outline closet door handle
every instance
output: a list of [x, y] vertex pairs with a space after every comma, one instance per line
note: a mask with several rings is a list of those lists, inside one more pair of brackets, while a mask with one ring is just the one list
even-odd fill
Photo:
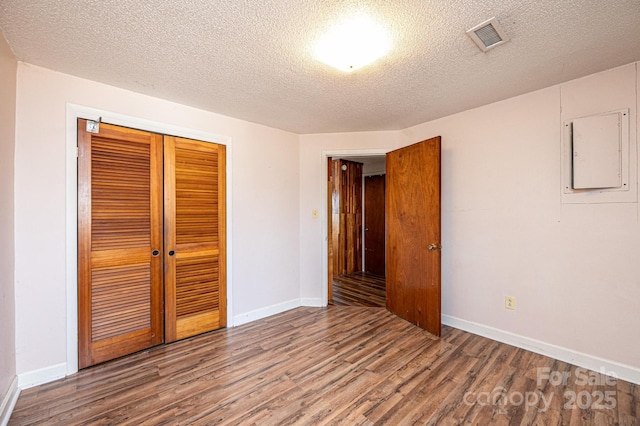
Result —
[[152, 256], [157, 257], [159, 254], [159, 250], [153, 250], [152, 252]]
[[174, 250], [170, 250], [168, 253], [169, 256], [173, 256], [175, 255], [175, 251]]

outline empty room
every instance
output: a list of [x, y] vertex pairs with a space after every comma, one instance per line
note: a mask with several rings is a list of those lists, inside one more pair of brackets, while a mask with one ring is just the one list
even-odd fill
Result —
[[640, 424], [640, 209], [638, 131], [640, 100], [640, 2], [636, 0], [324, 1], [0, 0], [0, 425], [116, 425], [399, 425], [448, 424], [561, 425]]

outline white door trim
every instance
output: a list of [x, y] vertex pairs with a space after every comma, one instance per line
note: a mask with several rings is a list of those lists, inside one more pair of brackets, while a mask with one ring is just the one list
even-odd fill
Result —
[[227, 154], [226, 169], [226, 179], [227, 238], [227, 327], [233, 326], [232, 291], [232, 159], [232, 138], [227, 136], [219, 135], [148, 120], [75, 104], [67, 103], [66, 114], [66, 323], [67, 332], [66, 357], [66, 375], [72, 374], [78, 371], [77, 277], [77, 124], [77, 119], [81, 118], [93, 120], [101, 120], [107, 123], [148, 131], [225, 145]]

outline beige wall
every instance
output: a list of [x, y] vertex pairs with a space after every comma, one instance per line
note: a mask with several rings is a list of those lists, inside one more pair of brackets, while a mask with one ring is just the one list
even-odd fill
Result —
[[15, 181], [16, 195], [16, 326], [17, 368], [21, 385], [49, 380], [66, 371], [68, 309], [75, 310], [74, 306], [67, 307], [67, 281], [73, 278], [66, 275], [67, 252], [66, 205], [66, 137], [67, 103], [95, 108], [110, 112], [206, 133], [231, 137], [231, 213], [232, 239], [229, 243], [232, 260], [232, 309], [235, 316], [241, 316], [267, 307], [300, 300], [299, 285], [299, 227], [298, 223], [299, 193], [298, 135], [287, 132], [211, 113], [26, 64], [20, 64], [18, 69], [17, 116]]
[[[630, 139], [633, 147], [637, 146], [636, 63], [408, 129], [403, 132], [407, 143], [436, 134], [443, 136], [443, 245], [450, 249], [443, 252], [443, 310], [444, 314], [634, 367], [640, 371], [640, 340], [628, 337], [639, 333], [640, 319], [638, 308], [640, 297], [640, 240], [636, 178], [632, 187], [635, 202], [568, 204], [561, 203], [561, 130], [563, 120], [625, 108], [631, 111]], [[515, 296], [517, 309], [512, 312], [503, 308], [505, 294]], [[637, 151], [632, 149], [632, 156], [637, 158]]]
[[15, 136], [16, 90], [16, 78], [17, 62], [2, 33], [0, 33], [0, 402], [2, 401], [16, 373], [15, 345], [14, 248], [14, 160]]
[[[640, 295], [640, 230], [637, 198], [638, 187], [634, 182], [635, 202], [602, 204], [561, 204], [561, 124], [564, 119], [625, 108], [631, 109], [631, 145], [637, 146], [636, 63], [409, 128], [399, 132], [400, 140], [393, 134], [359, 134], [301, 136], [301, 278], [303, 298], [322, 297], [322, 274], [323, 218], [315, 222], [309, 219], [311, 209], [326, 203], [321, 160], [322, 151], [340, 146], [344, 150], [403, 146], [438, 135], [442, 135], [442, 309], [444, 321], [487, 335], [532, 348], [597, 369], [603, 367], [625, 374], [628, 379], [640, 381], [640, 341], [636, 337], [640, 328], [639, 301]], [[513, 311], [504, 309], [505, 295], [515, 296], [517, 309]]]

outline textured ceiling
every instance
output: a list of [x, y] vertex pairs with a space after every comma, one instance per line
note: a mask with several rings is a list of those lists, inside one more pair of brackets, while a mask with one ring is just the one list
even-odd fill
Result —
[[[391, 1], [311, 0], [0, 0], [0, 27], [19, 60], [44, 67], [261, 124], [301, 133], [371, 130], [395, 130], [634, 61], [640, 60], [640, 0], [397, 0]], [[373, 64], [347, 75], [314, 60], [311, 48], [320, 33], [342, 15], [364, 11], [387, 24], [394, 40], [391, 54]], [[464, 31], [496, 15], [512, 41], [482, 54]]]

